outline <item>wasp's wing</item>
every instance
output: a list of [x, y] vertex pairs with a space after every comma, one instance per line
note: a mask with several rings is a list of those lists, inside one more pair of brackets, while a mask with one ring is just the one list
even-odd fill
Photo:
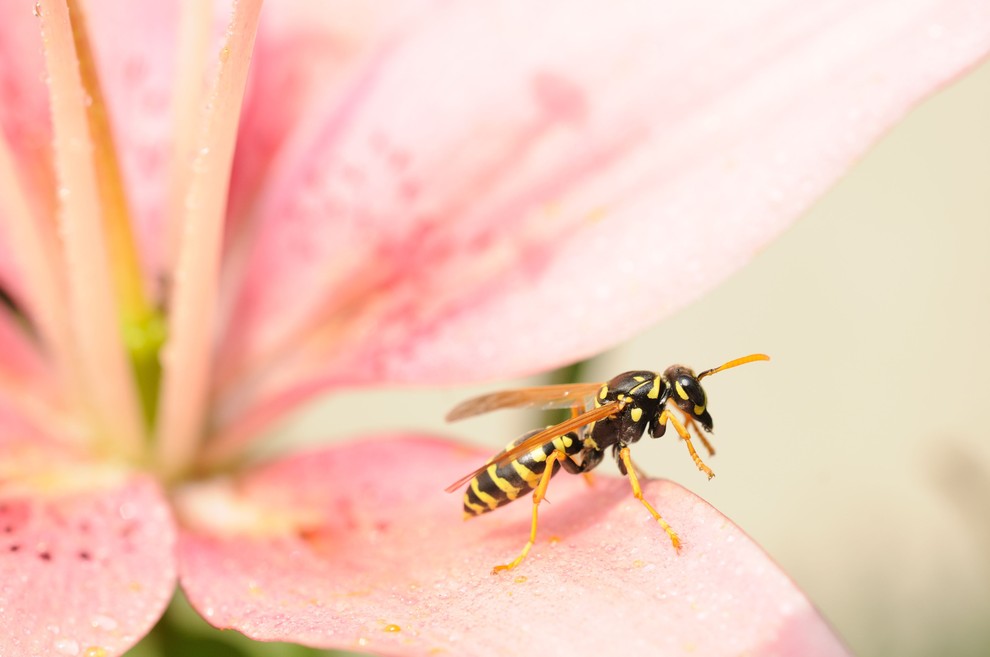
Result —
[[606, 418], [618, 412], [623, 407], [619, 401], [613, 401], [583, 413], [559, 424], [551, 426], [530, 436], [518, 444], [497, 454], [482, 466], [446, 488], [446, 492], [454, 492], [487, 469], [493, 464], [500, 467], [527, 453], [549, 441], [559, 436]]
[[459, 404], [446, 415], [446, 421], [454, 421], [504, 408], [542, 408], [540, 409], [583, 407], [587, 399], [597, 394], [601, 387], [602, 383], [578, 383], [535, 387], [494, 392], [467, 400]]

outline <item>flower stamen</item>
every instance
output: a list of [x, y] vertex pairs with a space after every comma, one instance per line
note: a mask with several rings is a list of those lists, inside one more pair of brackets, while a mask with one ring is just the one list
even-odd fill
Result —
[[204, 432], [214, 322], [228, 189], [242, 101], [261, 8], [261, 0], [235, 0], [224, 41], [218, 54], [219, 66], [204, 104], [203, 121], [193, 141], [197, 146], [188, 181], [188, 188], [182, 196], [184, 213], [178, 255], [174, 270], [169, 321], [169, 342], [163, 354], [163, 377], [159, 421], [156, 437], [156, 462], [163, 477], [170, 478], [179, 475], [190, 467]]
[[93, 160], [103, 213], [102, 217], [112, 281], [120, 314], [123, 339], [130, 361], [146, 428], [154, 424], [161, 370], [158, 355], [165, 340], [165, 323], [161, 312], [150, 303], [145, 289], [139, 252], [136, 245], [123, 180], [120, 169], [109, 118], [88, 36], [85, 15], [78, 0], [67, 0], [82, 85], [85, 93], [84, 101], [90, 134], [94, 144]]
[[[75, 44], [75, 29], [66, 1], [41, 0], [35, 9], [41, 23], [43, 47], [48, 76], [53, 134], [54, 163], [58, 185], [58, 220], [67, 276], [70, 323], [83, 392], [100, 437], [118, 454], [134, 458], [142, 452], [143, 433], [133, 379], [128, 369], [119, 323], [116, 319], [121, 317], [108, 264], [106, 227], [95, 153], [108, 144], [101, 140], [94, 141], [87, 109], [89, 93], [84, 86]], [[77, 7], [72, 14], [78, 20], [79, 15]]]
[[136, 247], [123, 183], [106, 107], [88, 38], [85, 16], [77, 0], [66, 0], [69, 14], [79, 68], [80, 80], [85, 94], [83, 98], [90, 135], [94, 146], [93, 161], [102, 209], [103, 226], [117, 301], [125, 325], [138, 322], [152, 312], [143, 288], [143, 280], [139, 257]]

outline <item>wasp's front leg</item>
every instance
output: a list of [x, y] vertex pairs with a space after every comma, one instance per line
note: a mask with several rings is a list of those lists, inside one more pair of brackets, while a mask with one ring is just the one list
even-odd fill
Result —
[[[684, 441], [691, 456], [698, 469], [707, 475], [709, 479], [714, 478], [714, 473], [702, 460], [696, 451], [693, 445], [690, 433], [680, 421], [677, 417], [672, 414], [669, 409], [665, 409], [660, 415], [657, 421], [657, 426], [664, 426], [668, 420], [671, 423], [678, 434]], [[710, 451], [711, 447], [705, 439], [701, 438]]]

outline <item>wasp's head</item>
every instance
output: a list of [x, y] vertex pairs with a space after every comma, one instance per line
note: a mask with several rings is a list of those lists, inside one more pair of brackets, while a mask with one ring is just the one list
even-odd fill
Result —
[[707, 409], [707, 398], [699, 380], [692, 370], [680, 365], [675, 365], [668, 368], [664, 373], [664, 377], [669, 384], [671, 392], [668, 399], [675, 404], [686, 414], [700, 423], [705, 430], [711, 432], [713, 419]]
[[664, 376], [669, 385], [670, 389], [668, 400], [673, 402], [686, 414], [700, 423], [706, 431], [712, 431], [712, 419], [707, 410], [707, 402], [706, 395], [699, 381], [712, 374], [741, 365], [752, 362], [770, 360], [765, 354], [752, 354], [729, 361], [718, 367], [706, 370], [697, 375], [691, 370], [683, 366], [675, 365], [670, 367], [665, 371]]

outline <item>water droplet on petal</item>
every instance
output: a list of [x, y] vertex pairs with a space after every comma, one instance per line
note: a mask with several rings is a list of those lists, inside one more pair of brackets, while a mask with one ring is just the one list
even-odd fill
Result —
[[104, 630], [109, 632], [115, 630], [118, 626], [117, 620], [107, 615], [101, 614], [92, 617], [91, 624], [93, 628]]
[[107, 657], [107, 651], [103, 647], [97, 646], [91, 646], [87, 647], [83, 653], [83, 657]]
[[225, 62], [229, 59], [230, 53], [230, 47], [224, 46], [220, 51], [219, 55], [219, 59], [221, 62]]
[[55, 641], [54, 646], [56, 651], [61, 654], [68, 655], [78, 655], [80, 651], [80, 647], [77, 641], [67, 638], [60, 638]]

